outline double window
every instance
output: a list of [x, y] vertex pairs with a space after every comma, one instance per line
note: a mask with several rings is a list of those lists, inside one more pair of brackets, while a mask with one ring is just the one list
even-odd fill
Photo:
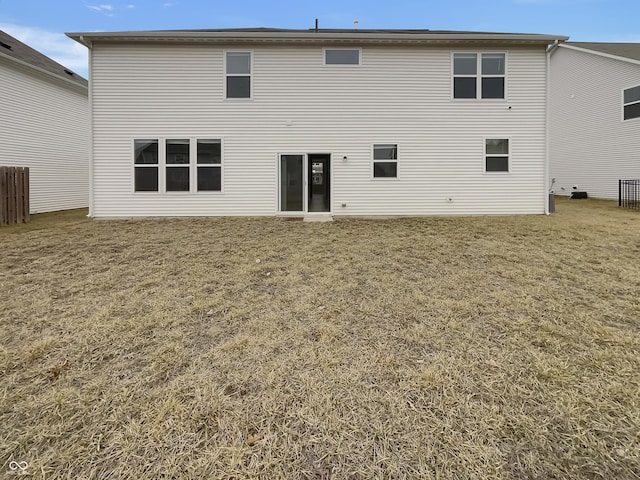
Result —
[[505, 99], [505, 67], [506, 55], [502, 53], [453, 53], [453, 98], [458, 99]]
[[373, 147], [373, 178], [397, 178], [398, 168], [398, 151], [397, 144], [375, 144]]
[[509, 172], [509, 139], [485, 139], [485, 172]]
[[139, 192], [188, 192], [221, 191], [221, 172], [222, 168], [221, 139], [167, 139], [163, 140], [153, 139], [134, 140], [134, 191]]
[[627, 120], [636, 118], [640, 118], [640, 86], [639, 86], [623, 90], [623, 116], [624, 120]]
[[252, 69], [251, 52], [243, 51], [227, 51], [225, 62], [226, 88], [226, 98], [231, 99], [236, 99], [251, 98], [251, 71]]

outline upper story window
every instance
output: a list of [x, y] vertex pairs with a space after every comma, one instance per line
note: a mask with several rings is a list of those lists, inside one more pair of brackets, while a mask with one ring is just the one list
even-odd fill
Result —
[[506, 55], [502, 53], [453, 53], [453, 98], [458, 99], [505, 99], [505, 67]]
[[373, 178], [397, 178], [398, 162], [398, 151], [397, 144], [375, 144], [373, 147]]
[[360, 49], [325, 49], [325, 65], [360, 65]]
[[225, 67], [226, 79], [226, 98], [232, 99], [239, 98], [251, 98], [251, 52], [230, 51], [226, 53]]
[[623, 116], [624, 120], [627, 120], [635, 118], [640, 118], [640, 86], [629, 88], [630, 89], [625, 89], [623, 93]]

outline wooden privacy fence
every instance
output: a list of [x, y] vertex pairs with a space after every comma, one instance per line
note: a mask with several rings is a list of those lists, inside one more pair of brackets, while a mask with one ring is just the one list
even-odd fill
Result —
[[27, 222], [30, 220], [29, 193], [29, 167], [6, 167], [0, 166], [0, 226], [10, 225], [14, 224]]

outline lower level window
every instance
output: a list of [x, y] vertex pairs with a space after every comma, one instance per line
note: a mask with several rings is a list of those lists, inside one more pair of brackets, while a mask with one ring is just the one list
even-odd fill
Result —
[[221, 141], [216, 139], [204, 139], [197, 141], [197, 187], [198, 191], [221, 191]]
[[509, 172], [509, 139], [485, 139], [485, 172]]
[[373, 178], [397, 178], [397, 165], [398, 161], [397, 150], [397, 144], [375, 144], [373, 148]]
[[190, 143], [189, 139], [166, 139], [166, 191], [184, 191], [188, 192], [190, 189], [190, 184], [189, 180], [190, 174], [190, 155], [189, 151]]
[[220, 139], [181, 139], [134, 139], [134, 192], [186, 192], [221, 191], [222, 179], [222, 156]]
[[142, 139], [134, 141], [134, 185], [135, 191], [146, 192], [158, 192], [158, 166], [159, 162], [158, 155], [158, 139]]

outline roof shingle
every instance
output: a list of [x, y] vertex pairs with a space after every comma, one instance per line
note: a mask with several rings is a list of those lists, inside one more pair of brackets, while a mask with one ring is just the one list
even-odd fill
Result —
[[594, 51], [608, 54], [640, 61], [640, 43], [613, 43], [591, 42], [567, 42], [567, 45], [571, 45], [577, 47]]
[[16, 39], [0, 29], [0, 54], [13, 58], [57, 76], [71, 81], [82, 86], [87, 87], [88, 83], [86, 79], [70, 70], [43, 54]]

